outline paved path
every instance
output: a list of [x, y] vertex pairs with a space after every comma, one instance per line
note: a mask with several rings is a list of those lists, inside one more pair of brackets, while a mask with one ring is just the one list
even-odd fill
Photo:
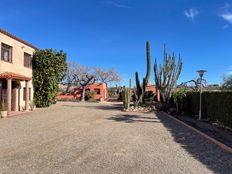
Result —
[[0, 120], [0, 173], [11, 174], [35, 173], [48, 174], [58, 173], [103, 174], [110, 174], [114, 173], [121, 174], [144, 174], [181, 173], [185, 174], [190, 173], [203, 174], [212, 173], [232, 173], [232, 155], [227, 153], [189, 129], [162, 115], [131, 113], [120, 112], [117, 104], [75, 103], [63, 102], [46, 109], [39, 109], [33, 113], [12, 118]]

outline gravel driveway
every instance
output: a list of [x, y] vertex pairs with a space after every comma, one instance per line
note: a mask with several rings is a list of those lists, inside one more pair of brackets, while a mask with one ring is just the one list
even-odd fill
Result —
[[181, 173], [185, 174], [190, 173], [232, 173], [232, 155], [222, 150], [191, 130], [168, 118], [162, 115], [121, 112], [119, 104], [97, 103], [77, 103], [61, 102], [47, 109], [39, 109], [35, 112], [20, 116], [7, 119], [0, 119], [0, 173], [11, 174], [35, 173], [48, 174], [58, 173], [103, 174], [107, 174], [116, 173], [121, 174], [140, 173], [142, 174]]

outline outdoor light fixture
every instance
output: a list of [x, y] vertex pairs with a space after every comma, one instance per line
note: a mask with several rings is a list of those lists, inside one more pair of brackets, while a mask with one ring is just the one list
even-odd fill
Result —
[[204, 70], [199, 70], [197, 71], [200, 77], [201, 79], [206, 71]]
[[202, 82], [203, 76], [206, 71], [204, 70], [199, 70], [197, 71], [200, 77], [200, 100], [199, 115], [199, 120], [203, 119], [202, 118]]

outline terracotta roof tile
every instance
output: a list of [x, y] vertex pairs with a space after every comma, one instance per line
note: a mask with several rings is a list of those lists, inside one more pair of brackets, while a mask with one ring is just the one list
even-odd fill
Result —
[[25, 81], [30, 80], [32, 79], [29, 77], [28, 77], [18, 74], [11, 72], [2, 72], [4, 73], [0, 73], [0, 79], [4, 79], [11, 78], [17, 80], [24, 80], [22, 81], [27, 80]]

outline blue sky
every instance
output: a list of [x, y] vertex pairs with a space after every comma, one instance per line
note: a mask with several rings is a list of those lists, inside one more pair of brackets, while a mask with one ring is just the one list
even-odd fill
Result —
[[[198, 77], [196, 70], [201, 69], [207, 69], [205, 77], [208, 83], [221, 83], [224, 75], [232, 74], [232, 1], [216, 0], [118, 0], [32, 0], [0, 0], [0, 27], [33, 44], [40, 48], [47, 48], [62, 49], [67, 52], [69, 61], [74, 60], [88, 66], [94, 66], [106, 68], [112, 67], [118, 71], [124, 79], [124, 83], [130, 78], [134, 79], [134, 72], [138, 71], [141, 76], [145, 75], [146, 64], [145, 43], [149, 39], [151, 46], [152, 63], [156, 56], [160, 62], [162, 62], [163, 44], [166, 43], [168, 52], [172, 53], [181, 54], [183, 58], [183, 69], [180, 77], [179, 82], [190, 80]], [[150, 80], [154, 83], [153, 74]]]

